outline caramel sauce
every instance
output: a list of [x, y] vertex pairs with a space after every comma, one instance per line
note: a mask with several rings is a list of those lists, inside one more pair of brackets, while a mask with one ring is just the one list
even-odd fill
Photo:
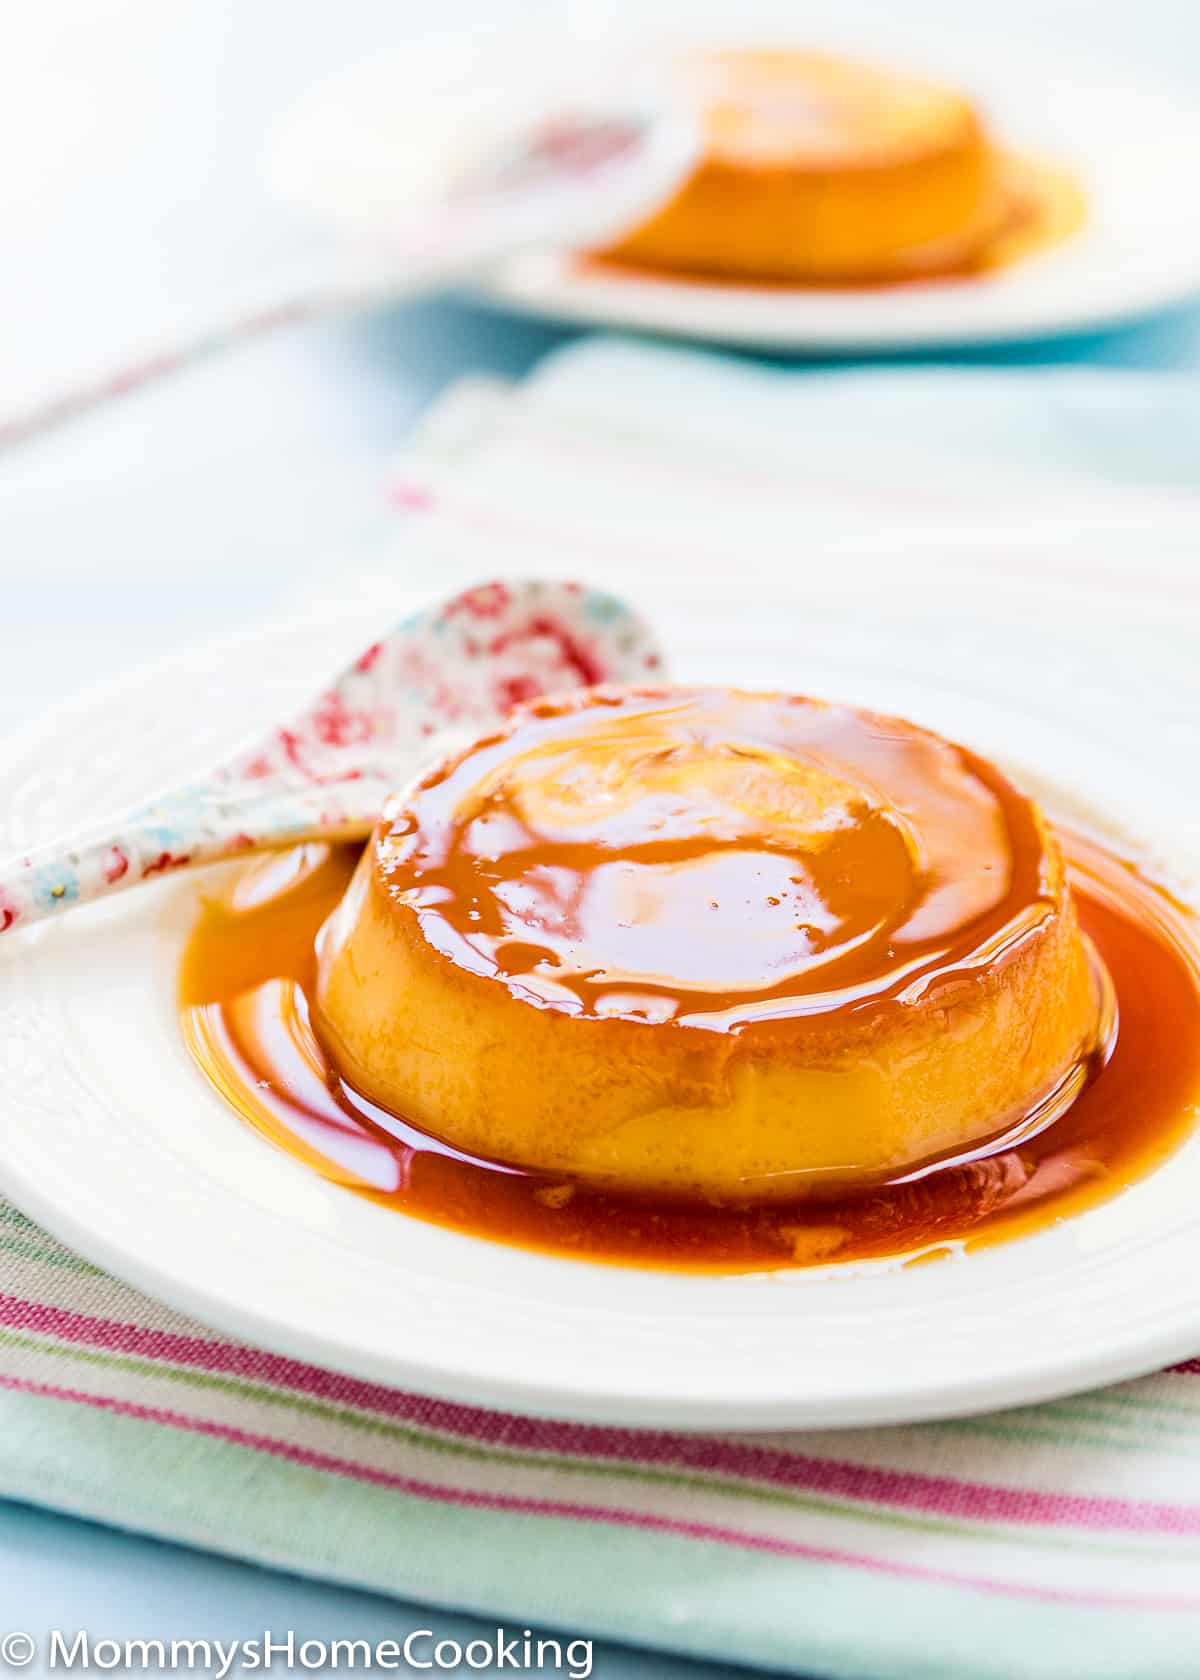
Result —
[[1120, 1022], [1110, 1058], [1060, 1119], [1017, 1145], [947, 1163], [917, 1178], [826, 1199], [746, 1209], [693, 1206], [603, 1193], [466, 1156], [350, 1091], [328, 1062], [309, 1023], [317, 932], [345, 892], [358, 860], [355, 848], [308, 846], [252, 864], [223, 898], [207, 902], [188, 943], [181, 971], [180, 1004], [185, 1040], [201, 1071], [238, 1113], [266, 1137], [334, 1182], [420, 1219], [492, 1240], [589, 1260], [686, 1270], [741, 1272], [889, 1257], [924, 1258], [1036, 1231], [1108, 1199], [1155, 1167], [1190, 1132], [1200, 1103], [1200, 939], [1194, 917], [1125, 861], [1092, 840], [1065, 832], [1062, 839], [1081, 924], [1100, 954], [1115, 987]]
[[414, 909], [427, 944], [465, 971], [501, 981], [526, 1001], [583, 1019], [647, 1019], [720, 1033], [775, 1037], [788, 1020], [874, 1016], [974, 984], [985, 968], [993, 972], [1058, 908], [1059, 880], [1034, 806], [989, 761], [901, 720], [806, 698], [718, 689], [596, 689], [581, 707], [574, 696], [525, 704], [512, 723], [431, 771], [386, 814], [376, 846], [379, 877], [387, 896]]
[[1007, 268], [1063, 244], [1081, 231], [1087, 220], [1087, 198], [1077, 178], [1068, 169], [1048, 161], [1019, 154], [1005, 153], [1003, 160], [1006, 212], [997, 231], [957, 273], [958, 279]]

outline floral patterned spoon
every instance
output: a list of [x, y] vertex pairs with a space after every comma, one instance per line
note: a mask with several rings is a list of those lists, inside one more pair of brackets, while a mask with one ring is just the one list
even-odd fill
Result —
[[618, 599], [571, 582], [508, 580], [482, 584], [412, 617], [365, 650], [299, 717], [271, 732], [198, 781], [164, 794], [88, 833], [0, 863], [0, 933], [175, 870], [310, 839], [366, 837], [388, 795], [455, 738], [480, 732], [524, 698], [580, 685], [652, 677], [661, 671], [661, 657], [648, 627]]

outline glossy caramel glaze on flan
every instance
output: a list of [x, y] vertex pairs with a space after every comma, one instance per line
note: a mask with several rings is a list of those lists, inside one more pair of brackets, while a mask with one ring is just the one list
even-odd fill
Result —
[[1004, 181], [1004, 167], [969, 99], [925, 79], [847, 58], [793, 50], [731, 50], [691, 54], [677, 69], [681, 92], [696, 109], [704, 133], [700, 160], [670, 200], [655, 214], [602, 254], [606, 260], [643, 269], [749, 281], [818, 285], [862, 284], [962, 272], [999, 230], [1011, 208]]
[[901, 720], [808, 699], [716, 689], [596, 689], [522, 706], [508, 725], [430, 771], [390, 803], [349, 889], [319, 939], [316, 1029], [338, 1072], [369, 1099], [468, 1153], [607, 1187], [719, 1201], [767, 1200], [895, 1178], [1017, 1131], [1078, 1088], [1101, 1033], [1101, 978], [1079, 930], [1058, 845], [1037, 807], [983, 758]]

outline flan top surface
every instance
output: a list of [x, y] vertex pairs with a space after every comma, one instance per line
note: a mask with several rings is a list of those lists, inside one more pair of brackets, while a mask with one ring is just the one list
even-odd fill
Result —
[[696, 53], [685, 58], [678, 74], [688, 97], [701, 112], [707, 157], [726, 164], [747, 167], [831, 168], [871, 167], [898, 162], [975, 137], [979, 123], [969, 100], [920, 77], [893, 71], [863, 61], [815, 52], [744, 50]]
[[376, 881], [398, 914], [416, 914], [424, 940], [460, 969], [499, 981], [530, 1004], [587, 1018], [670, 1021], [722, 1032], [923, 1000], [988, 980], [1055, 914], [1065, 892], [1061, 861], [1035, 806], [985, 760], [905, 721], [801, 698], [718, 689], [595, 689], [522, 707], [508, 726], [433, 770], [389, 804], [375, 842]]

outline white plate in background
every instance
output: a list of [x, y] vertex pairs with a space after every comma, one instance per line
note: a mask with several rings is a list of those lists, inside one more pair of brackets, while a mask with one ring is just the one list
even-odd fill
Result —
[[[1200, 203], [1185, 185], [1200, 171], [1200, 115], [1164, 93], [1071, 56], [1070, 62], [981, 37], [972, 42], [901, 40], [875, 28], [864, 41], [852, 32], [821, 36], [822, 44], [862, 51], [947, 78], [976, 96], [1005, 146], [1051, 157], [1076, 171], [1089, 197], [1090, 219], [1078, 236], [1007, 268], [975, 277], [861, 289], [760, 288], [582, 268], [568, 250], [528, 250], [501, 264], [478, 283], [479, 295], [520, 311], [562, 320], [768, 348], [846, 353], [1002, 342], [1083, 331], [1121, 323], [1185, 300], [1200, 290]], [[275, 130], [267, 170], [275, 189], [354, 257], [359, 282], [386, 298], [391, 282], [385, 257], [371, 258], [372, 242], [386, 238], [390, 177], [399, 192], [423, 146], [419, 56], [385, 57], [341, 74], [316, 91]], [[446, 97], [466, 103], [472, 75], [510, 100], [543, 97], [557, 53], [566, 66], [590, 50], [586, 40], [512, 35], [488, 43], [489, 56], [458, 65]], [[780, 42], [798, 39], [794, 11], [758, 0], [740, 14], [739, 38]], [[680, 43], [679, 30], [654, 29], [651, 7], [639, 60]], [[627, 31], [617, 46], [608, 37], [593, 44], [597, 77], [631, 48]]]

